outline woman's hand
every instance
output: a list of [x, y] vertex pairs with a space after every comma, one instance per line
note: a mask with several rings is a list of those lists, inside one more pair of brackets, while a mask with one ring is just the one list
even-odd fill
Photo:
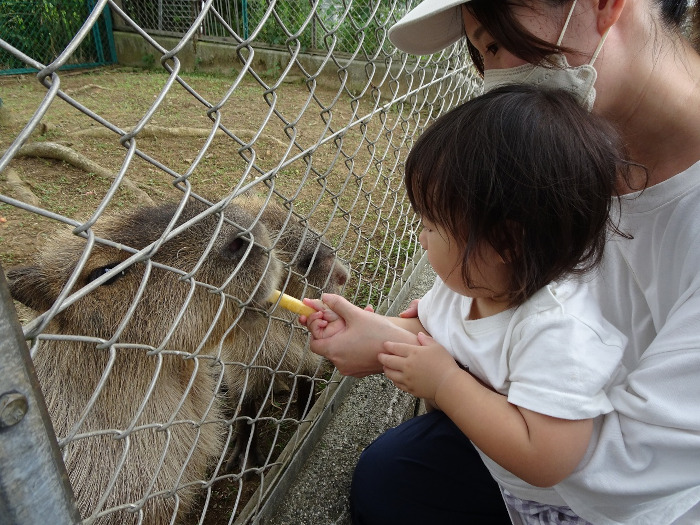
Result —
[[382, 366], [377, 359], [377, 355], [381, 352], [385, 341], [416, 342], [416, 335], [394, 324], [391, 319], [374, 313], [371, 307], [364, 309], [355, 306], [341, 296], [333, 294], [323, 294], [321, 301], [304, 299], [304, 303], [318, 310], [309, 316], [300, 316], [299, 321], [309, 327], [313, 338], [310, 345], [312, 351], [330, 360], [342, 374], [359, 377], [382, 372]]

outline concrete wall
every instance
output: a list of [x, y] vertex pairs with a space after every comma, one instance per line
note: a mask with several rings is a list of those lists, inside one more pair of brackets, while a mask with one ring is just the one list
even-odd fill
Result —
[[[423, 67], [414, 75], [407, 71], [412, 67], [405, 67], [396, 61], [390, 65], [391, 69], [388, 78], [384, 78], [387, 73], [387, 65], [379, 62], [373, 63], [357, 60], [351, 62], [347, 57], [333, 55], [338, 65], [323, 54], [299, 54], [284, 82], [306, 81], [308, 76], [314, 77], [318, 85], [337, 91], [342, 77], [348, 91], [354, 95], [381, 85], [381, 99], [385, 102], [405, 94], [408, 89], [414, 90], [419, 101], [425, 96], [434, 101], [440, 101], [439, 93], [452, 93], [461, 86], [470, 92], [475, 90], [478, 81], [474, 75], [463, 72], [445, 72]], [[195, 71], [228, 74], [235, 74], [242, 69], [244, 64], [238, 56], [233, 44], [199, 41], [189, 40], [177, 55], [183, 71]], [[118, 63], [122, 65], [140, 67], [160, 67], [161, 53], [135, 32], [113, 31]], [[277, 77], [287, 66], [291, 57], [287, 51], [255, 48], [251, 66], [259, 75]], [[152, 36], [160, 45], [167, 50], [177, 47], [181, 39], [170, 36]], [[433, 84], [428, 80], [433, 78], [438, 79]], [[244, 53], [244, 60], [248, 60], [248, 55]]]
[[[234, 74], [244, 67], [232, 44], [189, 40], [177, 56], [184, 71], [197, 71], [215, 73]], [[122, 65], [141, 67], [156, 67], [160, 65], [161, 53], [153, 47], [137, 33], [114, 31], [114, 37], [118, 63]], [[339, 84], [338, 66], [325, 56], [314, 54], [300, 54], [297, 59], [298, 64], [310, 75], [315, 76], [319, 85], [337, 89]], [[346, 84], [351, 93], [360, 93], [368, 84], [368, 72], [375, 68], [374, 77], [379, 82], [387, 70], [383, 64], [374, 65], [361, 61], [350, 62], [348, 59], [336, 58], [347, 73]], [[269, 72], [277, 74], [281, 73], [290, 61], [290, 54], [286, 51], [255, 48], [252, 66], [258, 74]], [[152, 36], [164, 49], [171, 49], [178, 45], [179, 38], [165, 36]], [[296, 64], [291, 68], [289, 81], [306, 79], [307, 75]], [[400, 66], [393, 66], [393, 75], [400, 74]]]

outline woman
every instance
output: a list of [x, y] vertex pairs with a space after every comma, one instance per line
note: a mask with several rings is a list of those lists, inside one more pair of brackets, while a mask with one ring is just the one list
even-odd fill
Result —
[[[432, 53], [466, 36], [475, 62], [485, 73], [486, 84], [548, 81], [573, 90], [593, 111], [610, 119], [620, 129], [631, 159], [647, 168], [648, 175], [618, 189], [629, 196], [620, 205], [620, 228], [634, 237], [608, 242], [602, 269], [593, 284], [604, 315], [630, 339], [622, 361], [629, 372], [610, 394], [616, 412], [606, 415], [577, 471], [556, 489], [579, 516], [595, 524], [700, 524], [700, 57], [678, 31], [688, 5], [685, 0], [537, 0], [516, 3], [505, 0], [476, 0], [470, 1], [426, 0], [393, 27], [389, 37], [399, 48], [414, 54]], [[435, 412], [392, 429], [368, 447], [357, 465], [350, 502], [356, 523], [423, 523], [432, 515], [431, 523], [509, 523], [498, 503], [500, 495], [474, 453], [467, 453], [447, 420]], [[360, 376], [383, 371], [376, 357], [381, 349], [369, 345], [359, 354], [335, 339], [333, 347], [315, 340], [311, 349], [331, 359], [344, 374]], [[344, 316], [342, 303], [328, 305]], [[532, 70], [528, 63], [550, 68]], [[565, 67], [558, 50], [573, 69]], [[433, 439], [433, 446], [416, 445]]]

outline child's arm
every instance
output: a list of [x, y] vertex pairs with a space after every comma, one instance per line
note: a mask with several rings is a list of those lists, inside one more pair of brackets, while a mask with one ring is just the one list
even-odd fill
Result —
[[391, 322], [397, 326], [402, 328], [416, 335], [419, 333], [427, 333], [425, 329], [420, 321], [417, 317], [408, 318], [396, 317], [387, 317]]
[[385, 317], [353, 305], [342, 297], [334, 294], [323, 294], [322, 301], [306, 299], [302, 302], [320, 311], [309, 316], [300, 316], [300, 322], [308, 326], [313, 338], [310, 345], [312, 351], [329, 359], [342, 374], [359, 377], [382, 372], [382, 367], [377, 358], [384, 342], [391, 341], [417, 344], [416, 334], [423, 329], [418, 318], [402, 319]]
[[442, 346], [420, 333], [418, 339], [420, 346], [389, 342], [384, 345], [385, 352], [377, 358], [383, 364], [385, 373], [398, 387], [416, 396], [431, 400], [486, 454], [504, 468], [532, 485], [541, 486], [552, 486], [571, 474], [581, 460], [587, 448], [592, 432], [593, 424], [591, 419], [579, 420], [564, 420], [536, 413], [509, 403], [506, 397], [491, 390], [459, 367], [450, 354]]

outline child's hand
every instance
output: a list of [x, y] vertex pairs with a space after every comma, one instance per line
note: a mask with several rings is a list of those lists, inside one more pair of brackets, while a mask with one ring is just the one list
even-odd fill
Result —
[[380, 363], [384, 366], [384, 373], [397, 387], [417, 397], [423, 398], [434, 402], [438, 390], [445, 381], [456, 372], [461, 371], [457, 363], [444, 347], [435, 342], [432, 338], [421, 332], [417, 335], [420, 346], [389, 342], [384, 343], [384, 353], [379, 354], [378, 358]]
[[383, 343], [388, 340], [401, 341], [415, 341], [415, 335], [407, 330], [396, 325], [388, 318], [374, 313], [371, 305], [363, 309], [354, 305], [341, 296], [323, 293], [322, 301], [304, 299], [304, 303], [319, 311], [308, 316], [300, 316], [299, 321], [308, 327], [313, 337], [310, 346], [311, 351], [328, 359], [333, 363], [341, 374], [359, 377], [382, 372], [382, 367], [376, 356], [381, 352]]
[[304, 298], [303, 303], [313, 308], [317, 311], [309, 316], [299, 316], [299, 322], [307, 327], [312, 335], [313, 339], [323, 339], [332, 337], [341, 332], [346, 328], [346, 321], [319, 299], [314, 299]]

